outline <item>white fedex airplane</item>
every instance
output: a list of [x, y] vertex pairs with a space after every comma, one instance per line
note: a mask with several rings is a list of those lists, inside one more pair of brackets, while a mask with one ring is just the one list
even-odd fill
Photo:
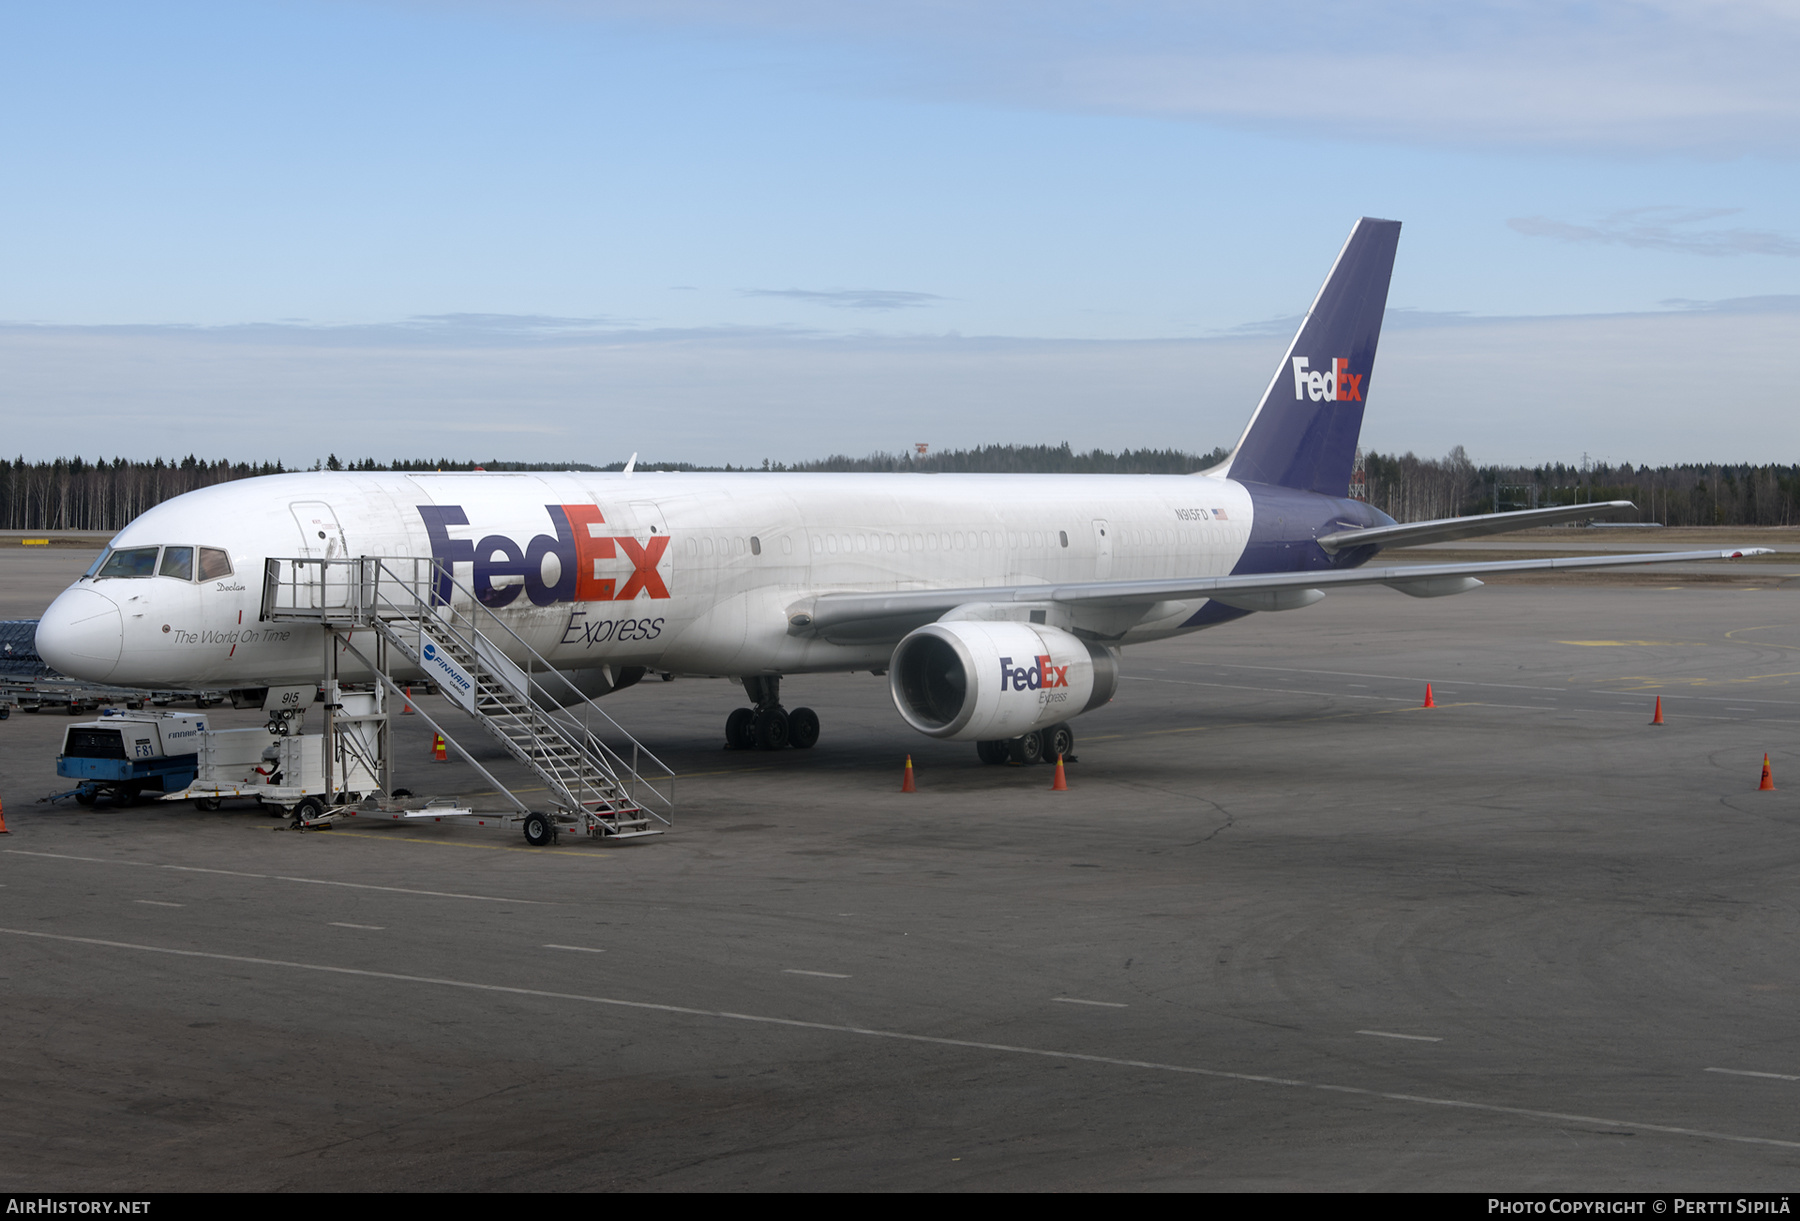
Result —
[[266, 557], [435, 557], [438, 600], [479, 600], [589, 696], [630, 685], [648, 671], [739, 678], [755, 707], [731, 713], [726, 730], [731, 746], [811, 746], [820, 732], [816, 714], [780, 705], [782, 677], [829, 671], [886, 671], [901, 718], [929, 737], [976, 741], [985, 760], [1053, 758], [1073, 745], [1067, 721], [1113, 697], [1119, 648], [1212, 627], [1254, 612], [1297, 609], [1347, 585], [1381, 584], [1421, 598], [1467, 591], [1483, 573], [1729, 558], [1738, 550], [1436, 566], [1366, 567], [1382, 547], [1469, 537], [1630, 509], [1628, 501], [1402, 524], [1347, 494], [1400, 228], [1396, 221], [1359, 220], [1229, 459], [1194, 476], [465, 473], [292, 473], [209, 487], [155, 506], [121, 531], [88, 573], [56, 599], [39, 622], [36, 647], [48, 663], [69, 676], [131, 687], [250, 689], [320, 679], [322, 626], [258, 621]]

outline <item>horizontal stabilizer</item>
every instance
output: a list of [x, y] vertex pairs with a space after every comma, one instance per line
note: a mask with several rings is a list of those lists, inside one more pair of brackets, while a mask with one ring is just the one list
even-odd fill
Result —
[[1323, 549], [1332, 554], [1349, 547], [1372, 546], [1388, 548], [1449, 541], [1577, 521], [1615, 517], [1637, 509], [1631, 501], [1610, 501], [1587, 504], [1477, 515], [1343, 531], [1320, 537], [1317, 541]]

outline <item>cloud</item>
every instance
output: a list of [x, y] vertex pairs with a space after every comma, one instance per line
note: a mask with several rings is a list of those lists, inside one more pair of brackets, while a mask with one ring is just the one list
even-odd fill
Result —
[[1566, 242], [1615, 245], [1690, 253], [1710, 257], [1745, 255], [1800, 257], [1800, 242], [1771, 231], [1736, 228], [1698, 228], [1706, 222], [1735, 214], [1738, 209], [1710, 208], [1642, 207], [1613, 213], [1592, 225], [1571, 224], [1539, 216], [1508, 219], [1508, 227], [1528, 237], [1544, 237]]
[[337, 324], [294, 321], [203, 326], [187, 324], [128, 324], [80, 326], [0, 321], [0, 336], [44, 336], [142, 338], [210, 345], [321, 348], [521, 348], [728, 341], [748, 342], [810, 336], [814, 331], [795, 327], [733, 326], [662, 328], [636, 325], [629, 319], [581, 318], [483, 313], [416, 316], [393, 322]]
[[[898, 449], [922, 439], [938, 447], [1066, 440], [1077, 447], [1178, 446], [1199, 452], [1235, 441], [1285, 348], [1288, 329], [1205, 338], [1124, 341], [840, 334], [773, 328], [612, 329], [547, 342], [501, 315], [495, 328], [466, 343], [420, 342], [417, 326], [364, 327], [347, 343], [338, 327], [162, 328], [0, 326], [0, 408], [12, 452], [34, 459], [144, 443], [143, 420], [154, 419], [158, 450], [306, 464], [325, 453], [384, 458], [443, 454], [606, 463], [638, 451], [671, 460], [739, 464]], [[1634, 462], [1759, 460], [1800, 449], [1800, 417], [1789, 411], [1791, 339], [1800, 296], [1686, 302], [1652, 313], [1552, 318], [1503, 318], [1393, 310], [1371, 385], [1364, 443], [1382, 450], [1442, 453], [1461, 443], [1478, 462], [1573, 460], [1582, 450]]]
[[783, 298], [835, 308], [886, 311], [927, 307], [945, 298], [933, 294], [907, 291], [870, 289], [821, 291], [796, 289], [775, 290], [763, 289], [750, 289], [739, 292], [741, 296]]
[[1674, 298], [1662, 300], [1659, 304], [1672, 308], [1690, 311], [1743, 314], [1785, 314], [1800, 313], [1800, 295], [1787, 294], [1741, 297], [1708, 301]]
[[1711, 157], [1800, 153], [1800, 94], [1790, 82], [1800, 54], [1800, 9], [1777, 0], [1471, 0], [1451, 7], [1423, 0], [1271, 0], [1254, 6], [1223, 0], [1176, 3], [1164, 0], [989, 0], [985, 3], [909, 0], [849, 5], [830, 0], [536, 0], [539, 12], [776, 45], [769, 62], [791, 73], [795, 46], [853, 51], [813, 62], [815, 79], [836, 88], [1072, 110], [1149, 114], [1314, 135], [1344, 135], [1423, 143], [1638, 152], [1675, 150]]

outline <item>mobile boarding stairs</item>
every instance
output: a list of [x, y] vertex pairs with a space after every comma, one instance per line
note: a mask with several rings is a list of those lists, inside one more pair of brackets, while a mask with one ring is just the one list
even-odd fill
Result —
[[[349, 816], [396, 821], [439, 821], [456, 818], [522, 823], [527, 841], [541, 846], [566, 829], [608, 839], [659, 835], [673, 824], [673, 772], [576, 687], [434, 558], [269, 558], [265, 563], [261, 619], [323, 625], [324, 754], [324, 793], [339, 800], [294, 810], [300, 826], [319, 826]], [[484, 768], [445, 728], [419, 708], [414, 711], [517, 808], [499, 817], [436, 802], [416, 810], [393, 803], [388, 771], [390, 731], [384, 715], [375, 734], [366, 729], [367, 716], [336, 716], [350, 701], [337, 695], [340, 661], [347, 655], [362, 663], [391, 700], [409, 701], [392, 674], [397, 659], [406, 670], [422, 674], [547, 786], [549, 811], [534, 810]], [[375, 779], [372, 791], [360, 794], [347, 783], [355, 776]]]

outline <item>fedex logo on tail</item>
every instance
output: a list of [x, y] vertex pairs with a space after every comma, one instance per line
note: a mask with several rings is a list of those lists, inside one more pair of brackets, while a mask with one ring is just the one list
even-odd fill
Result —
[[1361, 402], [1363, 398], [1361, 384], [1365, 374], [1353, 374], [1349, 372], [1347, 359], [1332, 358], [1329, 370], [1309, 370], [1309, 358], [1295, 356], [1292, 360], [1296, 400]]
[[[432, 595], [435, 604], [449, 603], [455, 563], [473, 565], [473, 588], [478, 601], [493, 609], [514, 603], [522, 589], [533, 606], [547, 606], [563, 602], [630, 601], [642, 594], [654, 600], [672, 596], [658, 570], [670, 543], [668, 535], [654, 535], [642, 543], [630, 536], [604, 533], [604, 517], [593, 504], [545, 505], [554, 533], [536, 535], [523, 547], [506, 535], [489, 534], [477, 541], [450, 538], [450, 527], [470, 524], [462, 506], [417, 506], [430, 539], [433, 557], [444, 566]], [[555, 581], [544, 579], [545, 560], [554, 555], [558, 563]], [[627, 576], [616, 563], [622, 560], [630, 564]], [[613, 575], [601, 575], [610, 566]]]
[[1004, 692], [1010, 687], [1017, 691], [1048, 689], [1069, 686], [1067, 675], [1068, 667], [1051, 665], [1051, 655], [1040, 655], [1033, 659], [1036, 664], [1029, 669], [1022, 667], [1015, 668], [1011, 657], [1000, 658], [1001, 676], [1000, 689]]

